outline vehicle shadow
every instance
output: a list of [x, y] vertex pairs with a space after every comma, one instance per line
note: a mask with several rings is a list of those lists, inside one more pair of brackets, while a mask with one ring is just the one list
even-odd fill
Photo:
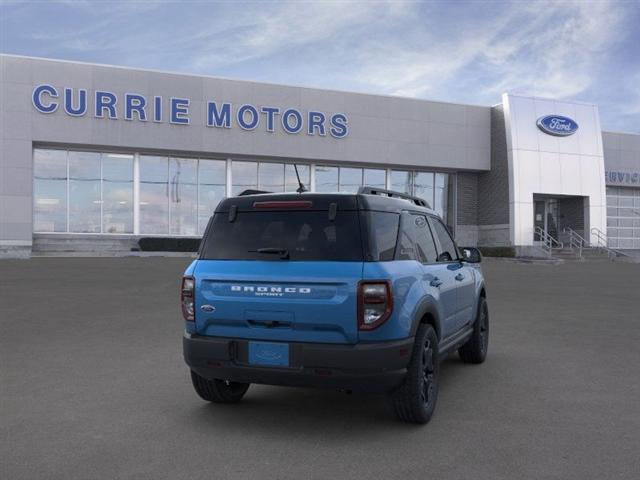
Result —
[[[413, 431], [421, 426], [404, 424], [396, 420], [385, 395], [379, 394], [348, 393], [322, 389], [279, 387], [252, 385], [244, 399], [238, 405], [220, 405], [194, 402], [192, 407], [183, 411], [186, 416], [183, 420], [192, 423], [199, 428], [209, 428], [217, 433], [228, 428], [235, 430], [244, 430], [253, 434], [278, 435], [289, 436], [298, 433], [308, 438], [311, 432], [316, 432], [325, 439], [330, 438], [347, 440], [351, 437], [361, 439], [363, 435], [394, 431], [402, 432]], [[451, 356], [442, 362], [439, 404], [431, 423], [436, 421], [442, 412], [450, 409], [442, 408], [442, 400], [454, 383], [464, 382], [464, 377], [474, 373], [455, 356]]]

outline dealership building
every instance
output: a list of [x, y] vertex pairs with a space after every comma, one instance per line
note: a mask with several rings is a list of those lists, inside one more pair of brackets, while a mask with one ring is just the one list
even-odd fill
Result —
[[140, 237], [200, 237], [219, 200], [246, 190], [295, 191], [298, 185], [293, 164], [297, 165], [304, 184], [314, 192], [354, 192], [363, 185], [405, 192], [425, 199], [452, 229], [459, 244], [512, 251], [514, 255], [538, 255], [547, 237], [561, 241], [571, 230], [593, 244], [604, 241], [614, 249], [640, 249], [640, 134], [602, 131], [597, 105], [506, 94], [493, 107], [325, 90], [0, 54], [0, 257], [23, 257], [57, 251], [103, 253], [136, 250]]

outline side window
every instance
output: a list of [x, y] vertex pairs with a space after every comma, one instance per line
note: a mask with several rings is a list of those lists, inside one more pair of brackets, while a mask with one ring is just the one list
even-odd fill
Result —
[[421, 215], [412, 215], [414, 218], [414, 223], [416, 231], [416, 239], [418, 251], [423, 263], [431, 263], [436, 262], [437, 256], [437, 252], [433, 237], [425, 216]]
[[366, 237], [369, 239], [369, 254], [372, 261], [388, 261], [393, 260], [398, 234], [399, 214], [395, 213], [371, 211], [363, 213], [368, 218], [369, 231]]
[[405, 213], [402, 217], [400, 237], [397, 258], [399, 260], [416, 260], [422, 263], [431, 263], [436, 261], [437, 254], [435, 244], [428, 225], [426, 217], [422, 215]]
[[419, 260], [418, 253], [416, 247], [416, 232], [413, 221], [413, 215], [407, 214], [402, 215], [398, 246], [396, 257], [397, 260]]
[[442, 262], [453, 261], [458, 259], [458, 253], [455, 244], [446, 228], [439, 219], [431, 218], [428, 220], [434, 234], [438, 239], [440, 246], [440, 250], [438, 260]]

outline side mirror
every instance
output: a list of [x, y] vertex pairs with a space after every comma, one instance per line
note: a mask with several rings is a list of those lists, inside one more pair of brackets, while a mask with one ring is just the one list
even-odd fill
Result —
[[443, 252], [438, 256], [436, 261], [439, 262], [451, 262], [452, 260], [452, 258], [449, 252]]
[[474, 247], [462, 247], [463, 260], [469, 263], [480, 263], [482, 260], [482, 256], [480, 250]]

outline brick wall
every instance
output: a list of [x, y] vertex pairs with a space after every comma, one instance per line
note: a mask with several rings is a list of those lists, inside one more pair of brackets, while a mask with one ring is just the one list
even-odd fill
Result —
[[509, 224], [509, 189], [507, 148], [503, 106], [499, 105], [491, 109], [491, 170], [478, 175], [478, 225], [500, 225]]
[[461, 172], [457, 174], [457, 225], [478, 225], [478, 173]]

